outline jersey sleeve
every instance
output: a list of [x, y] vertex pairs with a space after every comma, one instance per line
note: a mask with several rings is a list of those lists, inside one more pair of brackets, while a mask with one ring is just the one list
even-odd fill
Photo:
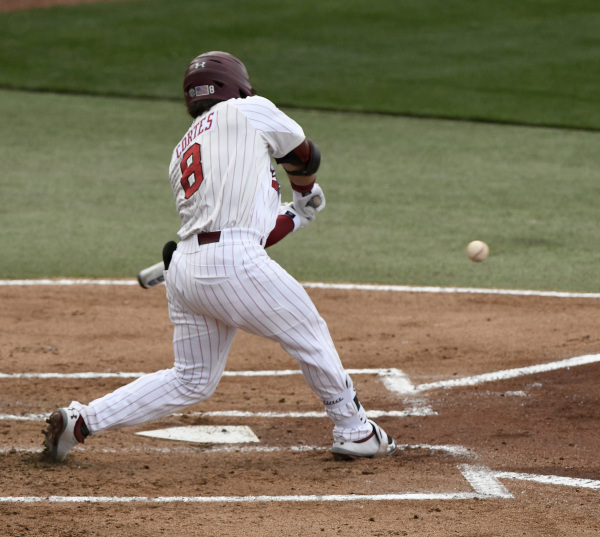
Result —
[[300, 144], [305, 138], [304, 132], [300, 125], [280, 110], [268, 99], [258, 96], [254, 96], [243, 99], [237, 99], [236, 104], [252, 125], [261, 135], [269, 149], [269, 154], [276, 158], [283, 157]]

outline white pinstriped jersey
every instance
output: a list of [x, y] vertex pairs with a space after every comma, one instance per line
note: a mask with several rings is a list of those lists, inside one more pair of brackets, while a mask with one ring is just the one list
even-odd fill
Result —
[[[284, 156], [304, 140], [302, 128], [265, 98], [254, 96], [219, 103], [192, 123], [191, 127], [174, 150], [170, 168], [170, 179], [182, 225], [178, 233], [180, 240], [165, 276], [170, 318], [174, 326], [173, 344], [175, 367], [146, 375], [86, 405], [73, 401], [70, 408], [80, 412], [91, 434], [114, 428], [136, 425], [174, 413], [207, 399], [213, 394], [222, 376], [235, 334], [239, 329], [277, 341], [298, 363], [310, 388], [322, 400], [327, 414], [334, 422], [333, 438], [337, 442], [362, 440], [376, 433], [358, 399], [351, 380], [344, 369], [326, 324], [303, 287], [267, 254], [260, 239], [266, 238], [276, 223], [281, 193], [269, 158]], [[220, 230], [219, 241], [200, 244], [193, 234]]]
[[280, 192], [270, 157], [282, 157], [300, 144], [305, 138], [302, 128], [267, 99], [258, 95], [242, 99], [232, 99], [219, 103], [194, 121], [186, 134], [174, 149], [169, 172], [177, 211], [181, 219], [181, 227], [177, 235], [182, 240], [196, 233], [234, 228], [252, 229], [266, 238], [274, 227], [280, 202]]

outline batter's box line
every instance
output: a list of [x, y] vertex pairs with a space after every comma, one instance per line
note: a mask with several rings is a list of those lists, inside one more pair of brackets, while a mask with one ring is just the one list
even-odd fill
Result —
[[[492, 471], [486, 467], [466, 464], [459, 468], [468, 481], [483, 495], [494, 495], [494, 491], [498, 487], [497, 480], [505, 479], [526, 481], [549, 485], [567, 486], [577, 488], [600, 490], [600, 480], [559, 476], [521, 473], [502, 471]], [[116, 454], [125, 452], [140, 453], [183, 454], [192, 453], [270, 453], [288, 451], [299, 453], [305, 452], [329, 452], [330, 446], [314, 446], [306, 445], [285, 447], [277, 446], [233, 446], [219, 445], [203, 449], [187, 446], [168, 447], [146, 446], [141, 447], [92, 449], [93, 452]], [[476, 459], [477, 455], [468, 447], [456, 445], [403, 444], [398, 444], [398, 450], [407, 451], [420, 449], [445, 453], [456, 458]], [[45, 449], [41, 447], [20, 447], [0, 447], [0, 453], [41, 453]], [[85, 452], [83, 448], [75, 446], [74, 451]]]
[[[173, 497], [117, 496], [108, 497], [88, 496], [10, 496], [0, 497], [0, 503], [18, 503], [22, 504], [43, 503], [129, 503], [133, 502], [144, 503], [259, 503], [288, 502], [324, 502], [387, 501], [467, 500], [512, 499], [513, 495], [500, 481], [500, 479], [510, 479], [530, 481], [543, 484], [558, 485], [592, 489], [600, 489], [600, 481], [554, 476], [550, 476], [494, 471], [482, 465], [461, 464], [456, 467], [473, 489], [469, 492], [435, 493], [394, 493], [367, 495], [306, 495], [284, 496], [241, 496], [193, 497], [171, 496]], [[465, 455], [461, 446], [400, 445], [400, 449], [416, 448], [437, 449], [456, 455]]]
[[491, 471], [485, 467], [462, 465], [458, 468], [473, 490], [468, 492], [454, 492], [448, 493], [430, 492], [418, 493], [414, 492], [402, 493], [366, 494], [307, 495], [257, 496], [164, 496], [160, 497], [134, 496], [14, 496], [0, 497], [0, 503], [19, 503], [23, 504], [42, 503], [216, 503], [266, 503], [289, 502], [299, 503], [306, 502], [338, 502], [401, 501], [454, 500], [485, 499], [508, 499], [513, 498], [512, 494], [496, 479]]
[[[352, 375], [364, 374], [380, 376], [386, 388], [390, 391], [404, 398], [404, 403], [410, 405], [405, 411], [399, 411], [395, 417], [437, 415], [424, 398], [415, 397], [424, 392], [436, 389], [448, 389], [456, 387], [472, 386], [483, 383], [503, 380], [596, 363], [600, 362], [600, 354], [580, 356], [548, 363], [488, 373], [472, 376], [417, 385], [413, 385], [408, 376], [401, 370], [394, 368], [364, 369], [348, 369], [347, 372]], [[103, 378], [124, 378], [141, 377], [147, 373], [120, 372], [106, 373], [81, 372], [77, 373], [0, 373], [0, 379], [42, 378], [63, 378], [80, 379]], [[300, 375], [301, 370], [276, 370], [274, 371], [226, 371], [223, 376], [232, 377], [254, 377]], [[27, 416], [23, 417], [5, 414], [0, 414], [0, 420], [14, 419], [18, 420], [39, 419], [37, 415], [32, 418]], [[384, 415], [372, 412], [370, 417], [376, 418]], [[286, 414], [280, 417], [290, 417]], [[276, 417], [272, 415], [264, 417]]]
[[[163, 454], [214, 453], [274, 453], [287, 452], [300, 453], [329, 452], [331, 446], [315, 445], [271, 446], [241, 445], [228, 445], [222, 444], [203, 447], [186, 445], [180, 446], [135, 446], [115, 448], [85, 448], [77, 446], [72, 450], [76, 452], [93, 452], [113, 454], [128, 453], [159, 453]], [[401, 451], [420, 450], [425, 450], [444, 453], [455, 458], [472, 459], [477, 458], [476, 454], [468, 447], [456, 445], [408, 444], [398, 444], [397, 448]], [[42, 453], [45, 448], [41, 447], [12, 447], [0, 447], [0, 453]]]
[[[83, 372], [69, 373], [47, 372], [35, 372], [27, 373], [0, 373], [0, 379], [97, 379], [120, 378], [125, 379], [141, 377], [149, 373], [141, 372]], [[222, 376], [225, 377], [272, 377], [301, 375], [303, 373], [298, 369], [292, 370], [275, 370], [225, 371]], [[377, 375], [381, 376], [394, 375], [403, 375], [402, 371], [394, 368], [365, 368], [363, 369], [346, 369], [347, 374]]]
[[[417, 385], [413, 385], [408, 376], [401, 370], [394, 368], [366, 369], [348, 369], [347, 372], [352, 375], [363, 374], [380, 376], [386, 388], [390, 391], [404, 398], [404, 403], [409, 405], [407, 409], [384, 414], [380, 411], [371, 412], [370, 417], [374, 418], [390, 415], [396, 417], [437, 415], [424, 398], [415, 397], [424, 392], [436, 389], [448, 389], [456, 387], [472, 386], [483, 383], [509, 379], [524, 376], [596, 363], [600, 362], [600, 354], [575, 357], [553, 362], [459, 378]], [[0, 379], [42, 378], [70, 378], [80, 379], [103, 378], [123, 378], [140, 377], [147, 373], [129, 373], [125, 372], [105, 373], [82, 372], [80, 373], [0, 373]], [[229, 376], [254, 377], [300, 375], [302, 371], [296, 370], [278, 370], [274, 371], [226, 371], [223, 376]], [[0, 414], [0, 420], [38, 420], [40, 415], [19, 416], [4, 414]], [[288, 413], [278, 415], [274, 413], [266, 413], [261, 417], [290, 417]], [[294, 417], [321, 417], [321, 414], [315, 415], [311, 413]]]
[[[523, 376], [596, 363], [600, 362], [600, 354], [575, 357], [547, 363], [459, 378], [420, 384], [415, 386], [401, 369], [393, 368], [381, 368], [347, 369], [347, 373], [351, 375], [376, 375], [382, 378], [383, 382], [387, 389], [401, 396], [414, 395], [436, 389], [472, 386], [483, 383], [509, 379]], [[138, 372], [90, 372], [68, 373], [42, 372], [38, 373], [0, 373], [0, 379], [69, 379], [122, 378], [138, 378], [148, 373]], [[263, 370], [259, 371], [225, 371], [222, 377], [259, 377], [301, 375], [301, 370]]]
[[548, 363], [492, 372], [473, 376], [439, 381], [417, 385], [413, 385], [405, 374], [399, 370], [395, 370], [384, 376], [383, 381], [388, 390], [400, 395], [409, 396], [437, 389], [448, 389], [458, 387], [474, 386], [479, 384], [504, 380], [563, 369], [591, 364], [600, 362], [600, 354], [580, 356]]
[[0, 497], [0, 503], [25, 504], [50, 503], [273, 503], [332, 502], [411, 501], [494, 500], [507, 500], [515, 498], [499, 480], [500, 478], [511, 479], [521, 479], [546, 484], [562, 485], [592, 489], [600, 489], [600, 481], [565, 478], [554, 476], [540, 476], [502, 472], [493, 472], [488, 467], [463, 464], [457, 467], [473, 490], [469, 492], [459, 492], [445, 493], [433, 492], [417, 493], [413, 492], [364, 495], [351, 494], [347, 495], [297, 495], [267, 496], [164, 496], [158, 497], [136, 496], [8, 496]]
[[[161, 419], [188, 417], [186, 418], [201, 417], [206, 418], [210, 417], [231, 418], [264, 419], [287, 419], [291, 418], [304, 419], [323, 419], [328, 418], [327, 414], [322, 411], [292, 412], [258, 412], [231, 410], [225, 411], [204, 411], [184, 413], [176, 413], [165, 417]], [[387, 417], [395, 418], [414, 417], [419, 417], [433, 415], [437, 415], [437, 413], [428, 407], [417, 407], [413, 406], [400, 411], [390, 410], [371, 410], [367, 411], [367, 416], [372, 419]], [[0, 421], [44, 421], [49, 415], [40, 413], [17, 415], [0, 413]]]
[[[138, 372], [87, 372], [69, 373], [41, 372], [39, 373], [0, 373], [0, 379], [56, 379], [139, 378], [147, 373]], [[373, 419], [380, 417], [395, 417], [400, 418], [412, 416], [418, 417], [438, 415], [425, 400], [421, 398], [412, 397], [404, 400], [406, 408], [400, 411], [372, 411], [368, 412], [369, 417]], [[374, 375], [382, 378], [385, 386], [392, 391], [396, 391], [400, 382], [405, 386], [412, 386], [408, 378], [401, 370], [394, 368], [365, 368], [363, 369], [346, 369], [347, 373], [351, 375]], [[304, 418], [325, 417], [325, 413], [312, 412], [308, 413], [255, 413], [232, 411], [227, 411], [223, 413], [200, 413], [196, 415], [230, 417], [260, 417], [269, 418], [286, 417]], [[274, 377], [300, 375], [303, 373], [299, 370], [260, 370], [258, 371], [225, 371], [222, 377]], [[28, 415], [32, 417], [22, 417], [6, 414], [0, 414], [0, 420], [19, 420], [38, 419], [37, 415]]]

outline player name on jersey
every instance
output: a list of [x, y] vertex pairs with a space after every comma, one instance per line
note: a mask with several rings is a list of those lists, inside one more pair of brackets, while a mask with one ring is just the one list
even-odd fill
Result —
[[178, 159], [185, 150], [199, 134], [211, 130], [214, 123], [216, 112], [211, 112], [204, 116], [198, 121], [194, 122], [186, 134], [176, 147], [176, 153]]

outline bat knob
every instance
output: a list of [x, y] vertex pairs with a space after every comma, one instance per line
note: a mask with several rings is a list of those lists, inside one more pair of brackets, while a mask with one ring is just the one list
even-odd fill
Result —
[[171, 260], [173, 254], [177, 247], [177, 243], [174, 241], [169, 241], [164, 245], [163, 249], [162, 254], [165, 270], [168, 270]]

